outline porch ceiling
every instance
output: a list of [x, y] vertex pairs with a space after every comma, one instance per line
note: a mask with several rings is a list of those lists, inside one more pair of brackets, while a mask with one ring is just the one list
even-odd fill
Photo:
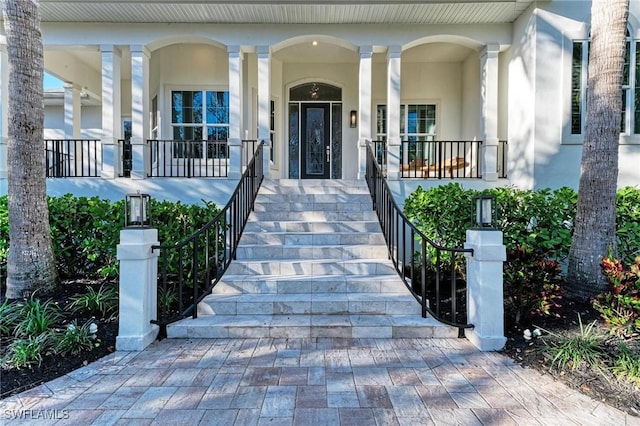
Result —
[[40, 0], [41, 18], [43, 22], [170, 23], [239, 23], [262, 24], [389, 24], [393, 23], [412, 24], [480, 24], [513, 22], [534, 0], [356, 0], [326, 0], [322, 1], [298, 0], [137, 0]]

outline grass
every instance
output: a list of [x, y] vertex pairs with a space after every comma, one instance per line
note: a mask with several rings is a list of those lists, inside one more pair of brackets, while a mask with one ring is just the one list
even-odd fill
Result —
[[553, 366], [558, 369], [562, 369], [567, 368], [576, 369], [585, 364], [596, 367], [600, 366], [602, 357], [604, 353], [602, 346], [603, 337], [595, 333], [596, 320], [585, 327], [579, 314], [578, 319], [580, 328], [578, 335], [568, 336], [561, 336], [556, 334], [552, 334], [556, 339], [543, 349], [549, 353]]

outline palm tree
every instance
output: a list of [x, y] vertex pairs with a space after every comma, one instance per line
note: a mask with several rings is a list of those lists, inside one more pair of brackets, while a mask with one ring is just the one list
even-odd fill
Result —
[[625, 35], [630, 0], [593, 0], [591, 14], [591, 40], [588, 73], [588, 88], [585, 137], [582, 154], [578, 201], [573, 239], [569, 254], [568, 275], [570, 293], [583, 299], [605, 290], [607, 285], [600, 268], [601, 259], [610, 251], [616, 252], [616, 197], [618, 170], [618, 150], [620, 129], [623, 68], [625, 49]]
[[9, 64], [9, 77], [8, 140], [7, 145], [9, 232], [10, 245], [7, 261], [7, 288], [6, 297], [11, 299], [27, 296], [36, 288], [48, 293], [55, 288], [57, 280], [50, 230], [48, 209], [46, 197], [45, 160], [43, 150], [43, 133], [44, 111], [42, 82], [43, 78], [43, 51], [37, 0], [2, 0]]

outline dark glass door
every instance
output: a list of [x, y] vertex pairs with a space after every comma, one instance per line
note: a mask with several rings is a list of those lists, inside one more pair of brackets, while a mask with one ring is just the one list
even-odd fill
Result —
[[301, 169], [300, 178], [305, 179], [329, 179], [330, 177], [330, 109], [330, 104], [302, 104], [301, 119], [301, 141], [300, 145], [301, 163]]

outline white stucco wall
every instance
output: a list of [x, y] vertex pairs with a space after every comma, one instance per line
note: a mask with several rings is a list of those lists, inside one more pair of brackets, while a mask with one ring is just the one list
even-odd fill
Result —
[[[100, 139], [102, 135], [101, 120], [101, 107], [97, 106], [83, 106], [81, 114], [81, 131], [80, 138], [85, 139]], [[51, 105], [45, 107], [44, 136], [45, 139], [65, 139], [64, 128], [64, 107], [61, 105]]]

